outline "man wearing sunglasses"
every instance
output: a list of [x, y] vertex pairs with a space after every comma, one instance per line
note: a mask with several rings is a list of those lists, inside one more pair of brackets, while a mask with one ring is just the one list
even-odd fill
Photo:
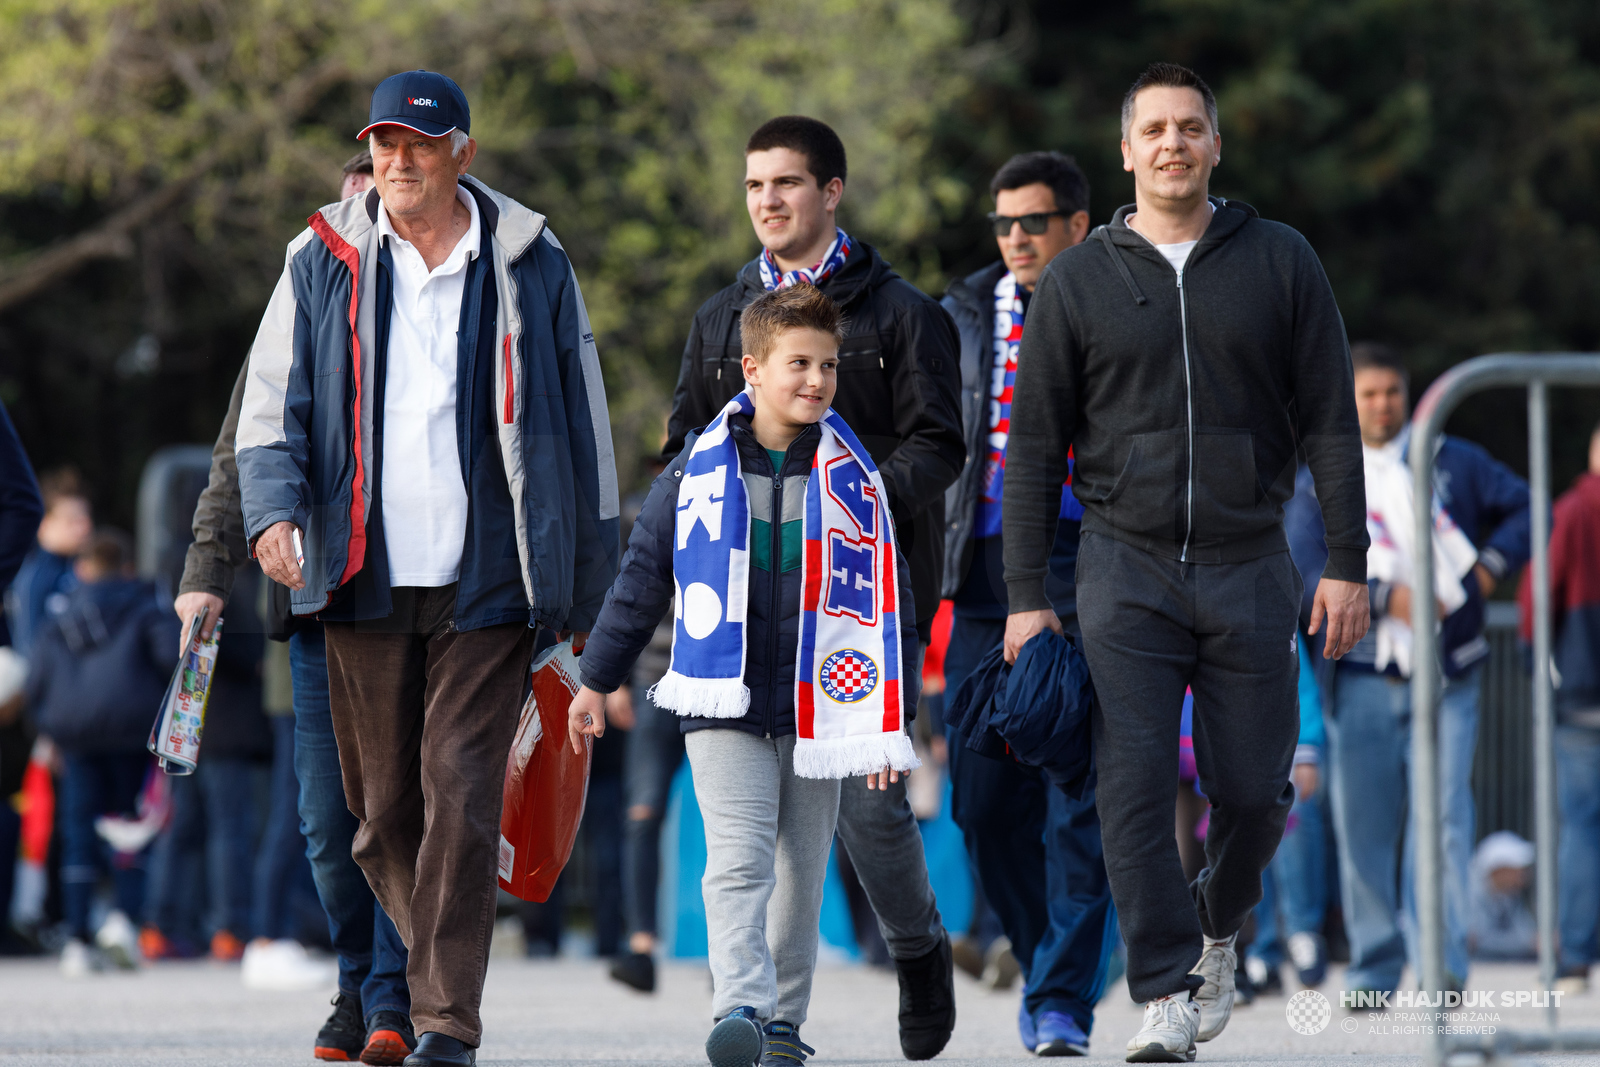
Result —
[[[1012, 392], [1029, 301], [1045, 267], [1057, 254], [1083, 241], [1089, 228], [1087, 179], [1070, 156], [1042, 151], [1013, 156], [989, 183], [996, 210], [989, 215], [1001, 260], [951, 285], [942, 303], [956, 321], [961, 338], [962, 403], [968, 450], [967, 467], [946, 495], [947, 533], [943, 596], [954, 601], [954, 621], [945, 662], [946, 692], [954, 692], [988, 652], [1003, 643], [1008, 606], [1002, 559], [1001, 515]], [[954, 735], [948, 737], [953, 817], [962, 829], [977, 876], [1026, 979], [1018, 1027], [1024, 1046], [1039, 1055], [1086, 1055], [1095, 1006], [1106, 980], [1105, 960], [1116, 934], [1093, 790], [1075, 802], [1032, 767], [974, 754]], [[1067, 629], [1077, 633], [1074, 576], [1081, 506], [1064, 485], [1047, 581], [1051, 607]]]

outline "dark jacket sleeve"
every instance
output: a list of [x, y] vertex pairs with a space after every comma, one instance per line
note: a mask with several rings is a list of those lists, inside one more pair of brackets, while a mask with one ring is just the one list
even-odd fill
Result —
[[1296, 233], [1300, 247], [1295, 279], [1293, 326], [1290, 359], [1292, 406], [1297, 435], [1313, 477], [1323, 518], [1328, 555], [1324, 577], [1345, 581], [1365, 582], [1368, 545], [1363, 459], [1354, 399], [1353, 375], [1345, 330], [1331, 287], [1313, 249]]
[[699, 367], [702, 355], [701, 313], [697, 313], [692, 322], [684, 350], [668, 422], [667, 439], [662, 450], [662, 456], [667, 463], [683, 451], [685, 440], [690, 432], [709, 423], [714, 416]]
[[225, 418], [213, 449], [208, 485], [199, 498], [193, 521], [193, 541], [187, 550], [179, 594], [194, 592], [209, 593], [226, 602], [230, 596], [235, 569], [249, 559], [239, 487], [239, 477], [235, 454], [235, 441], [248, 371], [248, 360], [241, 369], [233, 390]]
[[677, 500], [682, 468], [688, 457], [685, 450], [653, 484], [634, 525], [617, 579], [610, 590], [580, 659], [580, 676], [584, 686], [608, 694], [628, 682], [633, 666], [672, 603], [674, 592], [672, 556]]
[[5, 408], [0, 403], [0, 590], [10, 585], [32, 545], [43, 513], [40, 493], [31, 464]]
[[1479, 560], [1498, 582], [1518, 572], [1531, 556], [1531, 519], [1529, 485], [1508, 467], [1477, 446], [1473, 446], [1476, 489], [1480, 503], [1480, 530], [1494, 530], [1483, 542]]
[[1046, 590], [1046, 577], [1060, 509], [1062, 486], [1069, 472], [1068, 452], [1077, 431], [1081, 362], [1066, 299], [1053, 272], [1046, 268], [1031, 302], [1019, 353], [1006, 454], [1006, 482], [1002, 502], [1003, 557], [1010, 613], [1053, 608]]
[[879, 467], [893, 504], [920, 510], [938, 502], [962, 470], [967, 455], [958, 396], [960, 388], [959, 337], [948, 311], [924, 296], [902, 309], [896, 335], [900, 351], [890, 354], [895, 430], [902, 442]]

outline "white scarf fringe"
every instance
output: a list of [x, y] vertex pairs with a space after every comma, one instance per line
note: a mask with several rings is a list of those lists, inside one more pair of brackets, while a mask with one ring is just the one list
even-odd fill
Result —
[[829, 779], [859, 776], [881, 771], [886, 767], [905, 773], [921, 767], [909, 737], [903, 731], [872, 735], [855, 735], [837, 738], [806, 740], [804, 744], [797, 744], [794, 752], [793, 767], [795, 776], [814, 779]]
[[646, 694], [658, 707], [673, 711], [679, 715], [723, 719], [741, 718], [748, 713], [751, 699], [750, 693], [742, 678], [708, 679], [691, 677], [670, 670]]

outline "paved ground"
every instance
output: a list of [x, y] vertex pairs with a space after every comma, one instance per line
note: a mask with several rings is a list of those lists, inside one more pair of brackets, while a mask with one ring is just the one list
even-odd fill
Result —
[[[310, 1065], [311, 1040], [327, 1011], [326, 995], [251, 992], [241, 987], [237, 968], [201, 962], [155, 965], [136, 975], [106, 975], [70, 983], [47, 961], [0, 962], [0, 1063], [22, 1067], [65, 1064]], [[661, 992], [650, 998], [611, 984], [597, 960], [532, 961], [501, 956], [490, 965], [484, 1009], [487, 1032], [479, 1061], [486, 1064], [646, 1063], [702, 1064], [709, 1005], [708, 975], [703, 966], [677, 964], [664, 968]], [[1315, 1036], [1300, 1036], [1285, 1022], [1285, 1001], [1278, 997], [1239, 1010], [1225, 1035], [1200, 1049], [1200, 1062], [1330, 1064], [1417, 1062], [1419, 1038], [1383, 1033], [1384, 1023], [1334, 1010], [1330, 1027]], [[819, 1049], [818, 1064], [901, 1063], [895, 1028], [896, 997], [894, 975], [831, 963], [820, 971], [805, 1040]], [[1019, 1063], [1025, 1058], [1015, 1032], [1016, 993], [990, 993], [960, 975], [957, 1033], [939, 1063], [955, 1066]], [[1138, 1013], [1119, 984], [1102, 1004], [1094, 1038], [1093, 1060], [1120, 1063], [1122, 1045], [1137, 1026]], [[1474, 988], [1512, 991], [1534, 986], [1532, 967], [1502, 966], [1477, 970]], [[1564, 1026], [1600, 1026], [1600, 993], [1565, 1001]], [[1541, 1011], [1497, 1008], [1491, 1026], [1540, 1026]], [[1600, 1056], [1547, 1058], [1546, 1063], [1600, 1062]], [[1336, 975], [1325, 988], [1337, 990]]]

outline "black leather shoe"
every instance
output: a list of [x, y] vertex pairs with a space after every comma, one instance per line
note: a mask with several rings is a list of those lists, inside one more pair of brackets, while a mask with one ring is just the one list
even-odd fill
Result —
[[953, 984], [953, 954], [949, 936], [945, 933], [936, 949], [919, 959], [895, 961], [900, 990], [899, 1029], [902, 1052], [911, 1061], [931, 1059], [942, 1051], [952, 1034], [956, 1018], [956, 1008]]
[[416, 1048], [403, 1062], [403, 1067], [472, 1067], [475, 1063], [476, 1049], [453, 1037], [437, 1032], [424, 1032], [420, 1037]]

